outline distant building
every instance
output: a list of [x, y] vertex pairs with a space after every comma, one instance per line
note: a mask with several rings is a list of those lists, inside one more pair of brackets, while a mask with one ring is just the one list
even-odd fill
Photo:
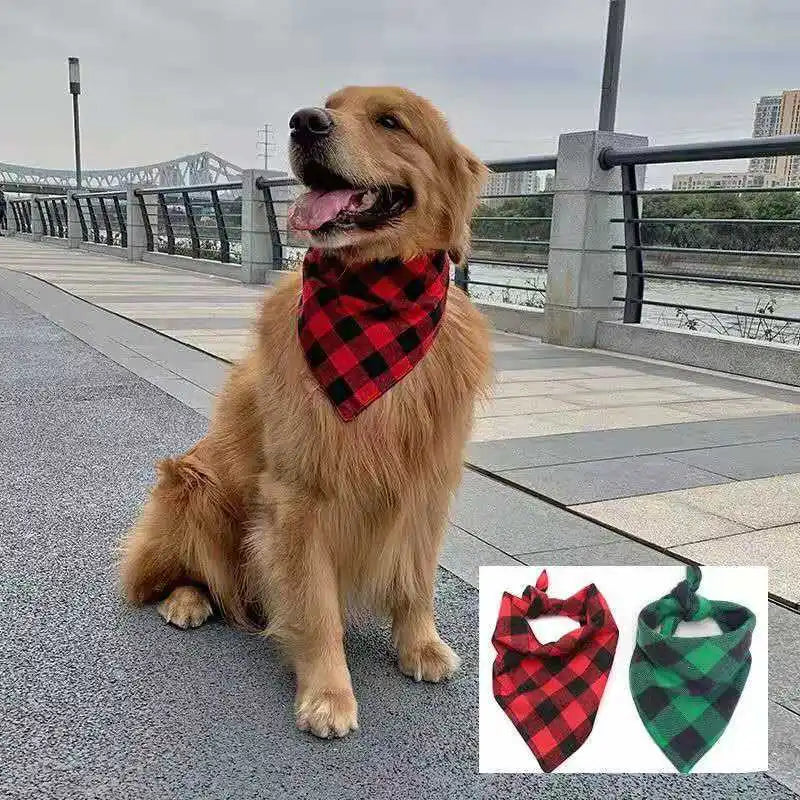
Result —
[[[800, 156], [775, 156], [752, 158], [747, 172], [714, 173], [708, 172], [677, 174], [673, 176], [673, 190], [702, 189], [778, 188], [785, 187], [800, 188]], [[775, 136], [800, 135], [800, 90], [787, 90], [778, 95], [762, 96], [756, 104], [753, 128], [753, 138]]]
[[485, 191], [485, 196], [520, 195], [534, 194], [539, 191], [539, 177], [537, 171], [524, 171], [522, 172], [490, 172]]
[[548, 192], [554, 191], [555, 183], [555, 172], [549, 172], [545, 174], [544, 182], [543, 191]]
[[[800, 90], [783, 91], [781, 98], [780, 119], [777, 135], [800, 135]], [[775, 159], [776, 165], [774, 170], [783, 186], [800, 188], [800, 156], [780, 156]]]
[[[762, 96], [756, 105], [754, 118], [753, 133], [754, 138], [778, 135], [780, 121], [781, 95]], [[776, 157], [761, 157], [750, 159], [749, 171], [755, 173], [776, 173]]]
[[776, 175], [767, 173], [735, 172], [726, 173], [716, 172], [699, 172], [673, 175], [672, 190], [733, 189], [771, 187], [780, 185], [780, 178]]

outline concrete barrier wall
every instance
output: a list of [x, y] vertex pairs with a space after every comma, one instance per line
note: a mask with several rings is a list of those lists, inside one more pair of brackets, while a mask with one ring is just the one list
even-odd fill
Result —
[[603, 321], [598, 324], [597, 347], [602, 349], [698, 367], [800, 387], [800, 349], [791, 346], [753, 340], [652, 327], [642, 325]]

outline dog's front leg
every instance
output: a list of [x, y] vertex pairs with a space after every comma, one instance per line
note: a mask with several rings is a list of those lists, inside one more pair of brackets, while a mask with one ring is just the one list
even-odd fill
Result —
[[417, 681], [440, 682], [452, 676], [458, 668], [460, 660], [456, 654], [439, 636], [433, 616], [432, 598], [420, 598], [416, 601], [395, 608], [393, 616], [393, 637], [397, 651], [399, 670]]
[[297, 727], [324, 738], [344, 736], [357, 727], [357, 708], [343, 646], [344, 627], [336, 572], [315, 501], [303, 492], [265, 479], [262, 486], [265, 515], [252, 531], [249, 546], [255, 572], [263, 582], [263, 594], [268, 616], [268, 633], [281, 644], [295, 673], [297, 682], [295, 709]]
[[431, 499], [427, 514], [428, 525], [421, 529], [417, 528], [412, 515], [406, 540], [414, 543], [414, 553], [406, 564], [406, 568], [413, 564], [415, 580], [408, 580], [398, 575], [397, 586], [411, 587], [394, 598], [392, 611], [393, 639], [397, 652], [399, 670], [418, 681], [440, 682], [452, 676], [460, 664], [460, 658], [439, 636], [434, 617], [434, 584], [436, 575], [438, 551], [443, 537], [446, 520], [447, 497]]
[[295, 709], [297, 727], [321, 737], [342, 737], [358, 727], [357, 708], [343, 646], [343, 627], [338, 590], [334, 570], [329, 557], [319, 545], [310, 542], [303, 555], [305, 563], [297, 574], [303, 576], [303, 585], [297, 585], [285, 595], [286, 608], [285, 612], [293, 618], [292, 626], [298, 633], [289, 649], [294, 666], [297, 682]]

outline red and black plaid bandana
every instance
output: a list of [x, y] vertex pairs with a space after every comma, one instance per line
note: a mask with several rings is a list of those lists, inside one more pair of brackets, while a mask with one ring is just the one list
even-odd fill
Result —
[[[593, 583], [565, 600], [547, 597], [548, 575], [543, 570], [535, 587], [528, 587], [521, 598], [504, 592], [493, 640], [497, 654], [493, 669], [493, 687], [495, 698], [531, 749], [544, 772], [552, 772], [584, 743], [590, 734], [613, 661], [618, 639], [618, 630], [607, 603]], [[564, 635], [556, 642], [541, 644], [534, 635], [527, 620], [542, 616], [566, 616], [579, 622], [581, 627]]]
[[449, 262], [445, 252], [424, 254], [405, 262], [397, 259], [345, 266], [333, 255], [312, 247], [307, 251], [303, 266], [303, 282], [298, 324], [299, 338], [310, 370], [345, 422], [349, 421], [408, 374], [423, 357], [435, 339], [444, 312], [449, 279]]

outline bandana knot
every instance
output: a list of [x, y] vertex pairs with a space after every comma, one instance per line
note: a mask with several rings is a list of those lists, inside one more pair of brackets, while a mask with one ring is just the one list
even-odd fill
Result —
[[681, 612], [681, 616], [684, 621], [690, 621], [694, 619], [701, 619], [707, 616], [707, 608], [701, 608], [701, 603], [706, 598], [700, 598], [696, 593], [699, 587], [701, 578], [701, 570], [696, 566], [688, 566], [686, 578], [674, 587], [669, 596], [675, 599]]
[[[543, 571], [534, 586], [528, 586], [520, 597], [504, 592], [493, 640], [497, 655], [493, 669], [493, 689], [496, 700], [522, 736], [545, 772], [551, 772], [582, 745], [590, 734], [616, 651], [618, 630], [605, 600], [593, 583], [566, 599], [550, 598], [547, 593], [549, 583], [547, 573]], [[527, 621], [541, 616], [565, 616], [580, 622], [580, 627], [567, 633], [555, 642], [540, 643]]]
[[309, 370], [343, 420], [347, 423], [408, 374], [432, 346], [444, 314], [449, 280], [449, 261], [445, 252], [424, 253], [407, 261], [397, 259], [345, 265], [333, 253], [312, 248], [307, 251], [303, 265], [303, 282], [298, 318], [298, 335]]

